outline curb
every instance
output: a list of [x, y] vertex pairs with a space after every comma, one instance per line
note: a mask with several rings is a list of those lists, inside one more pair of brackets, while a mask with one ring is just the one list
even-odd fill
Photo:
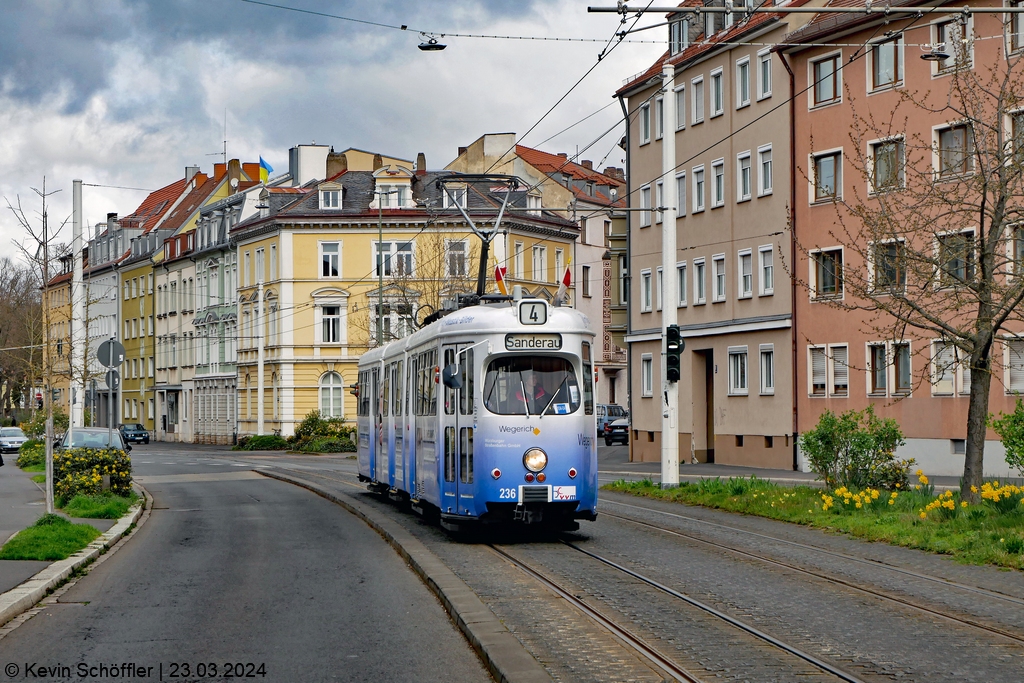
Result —
[[439, 599], [452, 620], [477, 652], [494, 678], [501, 683], [551, 683], [552, 677], [484, 604], [468, 585], [451, 570], [420, 541], [391, 520], [374, 518], [371, 511], [359, 502], [325, 490], [312, 483], [277, 472], [258, 470], [259, 474], [304, 488], [342, 507], [363, 521], [386, 540]]
[[[141, 503], [131, 509], [110, 528], [79, 552], [63, 560], [58, 560], [18, 586], [0, 595], [0, 626], [4, 625], [44, 599], [48, 593], [65, 581], [75, 570], [94, 560], [118, 542], [141, 517], [145, 506]], [[151, 498], [144, 491], [144, 501]]]

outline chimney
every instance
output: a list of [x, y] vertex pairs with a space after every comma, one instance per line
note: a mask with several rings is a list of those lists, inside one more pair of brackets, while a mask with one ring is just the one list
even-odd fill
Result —
[[467, 147], [463, 146], [459, 146], [458, 149], [458, 156], [461, 156], [466, 153], [467, 149]]
[[116, 226], [117, 219], [118, 213], [108, 213], [106, 222], [108, 234], [113, 234], [113, 231]]
[[185, 180], [187, 181], [192, 179], [200, 170], [199, 166], [185, 166]]
[[225, 175], [226, 171], [226, 164], [222, 163], [214, 163], [214, 179], [218, 180]]
[[348, 170], [348, 161], [345, 153], [337, 153], [332, 150], [327, 156], [326, 177], [330, 178]]
[[563, 159], [567, 159], [567, 153], [563, 152], [561, 152], [557, 154], [557, 156]]
[[236, 193], [241, 179], [242, 171], [240, 161], [237, 159], [232, 159], [228, 162], [227, 169], [229, 187], [230, 194]]
[[418, 152], [416, 160], [416, 175], [426, 175], [426, 161], [424, 152]]
[[379, 169], [383, 166], [382, 158], [380, 154], [374, 154], [372, 165], [372, 170], [375, 171]]
[[581, 160], [581, 165], [588, 170], [593, 170], [593, 162], [590, 160]]
[[260, 177], [260, 166], [258, 162], [249, 162], [241, 164], [244, 173], [248, 178], [250, 180], [255, 181], [259, 181]]

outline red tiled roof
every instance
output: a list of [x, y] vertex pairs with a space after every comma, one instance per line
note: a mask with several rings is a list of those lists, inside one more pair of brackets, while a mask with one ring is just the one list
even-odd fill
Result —
[[[877, 14], [845, 13], [816, 13], [807, 24], [787, 35], [785, 42], [802, 42], [841, 29], [847, 29], [858, 24], [883, 20], [883, 16]], [[825, 5], [831, 7], [866, 7], [865, 0], [833, 0]], [[891, 0], [890, 4], [894, 7], [914, 6], [921, 4], [926, 4], [925, 0]], [[910, 19], [911, 15], [901, 15], [892, 15], [891, 21], [901, 19]]]
[[133, 213], [120, 219], [122, 225], [142, 228], [144, 233], [149, 232], [185, 189], [189, 181], [183, 178], [149, 194], [146, 198]]
[[271, 187], [267, 190], [272, 194], [306, 194], [309, 190], [308, 188], [294, 187]]
[[194, 189], [180, 202], [161, 227], [163, 229], [176, 230], [181, 227], [196, 210], [201, 207], [226, 179], [226, 175], [222, 175], [219, 179], [208, 178]]
[[625, 207], [625, 199], [613, 201], [603, 193], [595, 188], [593, 195], [589, 195], [583, 190], [573, 186], [572, 191], [575, 196], [582, 200], [598, 204], [603, 204], [611, 206], [618, 206]]
[[606, 175], [597, 171], [588, 169], [581, 165], [567, 160], [567, 158], [520, 145], [516, 145], [516, 154], [525, 161], [539, 170], [546, 174], [562, 173], [571, 175], [576, 179], [590, 181], [600, 185], [625, 186], [624, 182], [614, 177]]

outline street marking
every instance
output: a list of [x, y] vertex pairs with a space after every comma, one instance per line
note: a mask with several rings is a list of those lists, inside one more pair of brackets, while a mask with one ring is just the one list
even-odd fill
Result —
[[185, 474], [145, 476], [135, 477], [136, 480], [143, 484], [172, 483], [199, 482], [226, 481], [252, 479], [264, 479], [261, 475], [251, 471], [233, 471], [229, 472], [201, 474]]

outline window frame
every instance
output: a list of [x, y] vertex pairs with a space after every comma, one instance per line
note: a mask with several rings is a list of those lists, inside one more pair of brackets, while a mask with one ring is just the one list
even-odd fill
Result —
[[676, 108], [676, 130], [679, 131], [685, 129], [686, 125], [687, 112], [686, 85], [682, 84], [674, 88], [674, 100]]
[[[888, 396], [891, 383], [889, 377], [890, 356], [888, 343], [884, 341], [868, 341], [866, 345], [866, 369], [867, 375], [866, 390], [868, 397], [883, 397]], [[883, 368], [880, 373], [876, 363], [878, 350], [881, 350]]]
[[[752, 90], [750, 82], [751, 70], [751, 60], [749, 55], [739, 58], [735, 63], [736, 95], [737, 102], [735, 107], [737, 110], [750, 106], [752, 99], [751, 94]], [[745, 77], [741, 73], [744, 69], [746, 73]], [[745, 94], [743, 91], [745, 86]]]
[[650, 183], [641, 187], [639, 195], [641, 212], [639, 212], [640, 224], [641, 228], [652, 226], [652, 189]]
[[661, 140], [664, 136], [664, 100], [663, 95], [655, 98], [653, 107], [654, 115], [653, 125], [654, 129], [654, 140]]
[[[896, 277], [896, 282], [892, 284], [887, 283], [880, 286], [877, 276], [879, 271], [877, 250], [884, 245], [896, 244], [897, 248], [896, 258], [899, 259], [899, 249], [905, 249], [905, 240], [901, 238], [896, 239], [888, 239], [876, 242], [869, 243], [869, 256], [868, 263], [870, 287], [873, 292], [885, 289], [892, 291], [902, 292], [906, 290], [906, 268], [897, 264]], [[898, 289], [895, 285], [899, 285]]]
[[[821, 344], [812, 344], [807, 346], [807, 366], [808, 370], [807, 381], [807, 392], [809, 397], [816, 398], [823, 398], [827, 396], [829, 384], [828, 377], [828, 354], [827, 345]], [[823, 382], [820, 383], [821, 391], [818, 391], [814, 388], [819, 385], [815, 383], [814, 366], [815, 352], [820, 352], [822, 355], [822, 362], [824, 373]]]
[[343, 209], [343, 200], [341, 188], [329, 188], [319, 190], [319, 209], [327, 211], [339, 211]]
[[676, 266], [677, 272], [677, 290], [676, 294], [677, 304], [677, 308], [683, 308], [687, 307], [688, 286], [687, 279], [687, 261], [683, 261], [677, 262]]
[[[906, 155], [904, 136], [899, 135], [867, 142], [869, 164], [868, 191], [871, 195], [901, 190], [905, 187], [905, 177]], [[879, 148], [895, 143], [897, 157], [896, 162], [897, 166], [896, 183], [883, 186], [877, 185]]]
[[704, 88], [704, 77], [702, 75], [691, 79], [691, 125], [696, 125], [702, 123], [705, 119], [706, 113], [706, 108]]
[[749, 359], [747, 346], [731, 346], [727, 348], [728, 362], [728, 396], [749, 396]]
[[[724, 71], [723, 67], [718, 67], [710, 72], [711, 87], [710, 100], [711, 110], [709, 118], [713, 119], [723, 115], [726, 107], [725, 99], [724, 76]], [[716, 103], [716, 95], [718, 100]]]
[[641, 398], [653, 398], [653, 355], [650, 353], [645, 353], [641, 355]]
[[[966, 122], [955, 122], [933, 127], [933, 164], [936, 181], [956, 180], [966, 177], [974, 173], [975, 168], [974, 161], [975, 139], [972, 127]], [[953, 170], [946, 171], [943, 158], [945, 149], [942, 142], [943, 133], [952, 132], [961, 128], [965, 135], [965, 149], [961, 163], [956, 165], [965, 167], [963, 171]]]
[[711, 164], [713, 175], [713, 183], [711, 209], [722, 208], [725, 204], [726, 188], [725, 167], [724, 158], [713, 160]]
[[[823, 300], [840, 300], [844, 298], [845, 294], [843, 275], [843, 269], [845, 265], [845, 249], [843, 245], [813, 249], [809, 253], [809, 267], [810, 297], [812, 301]], [[832, 273], [836, 285], [834, 291], [828, 292], [821, 291], [822, 271], [824, 264], [819, 261], [819, 257], [838, 253], [838, 261], [833, 259], [833, 264], [838, 264], [838, 271]]]
[[691, 212], [695, 214], [705, 211], [706, 205], [706, 177], [704, 164], [693, 167], [692, 172], [693, 193], [692, 197], [693, 207]]
[[[761, 197], [773, 194], [773, 186], [774, 164], [772, 153], [772, 143], [758, 147], [758, 197]], [[768, 158], [767, 186], [765, 183], [766, 175], [764, 172], [765, 164], [764, 156], [767, 152]]]
[[[1024, 336], [1018, 335], [1009, 335], [1003, 338], [1003, 358], [1005, 394], [1009, 396], [1019, 396], [1024, 393]], [[1013, 380], [1014, 360], [1012, 356], [1018, 356], [1020, 360], [1018, 365], [1021, 381], [1018, 389], [1014, 387]], [[1018, 354], [1014, 352], [1013, 347], [1016, 343], [1021, 351]]]
[[[808, 82], [809, 109], [816, 109], [842, 103], [842, 51], [838, 50], [818, 57], [810, 61], [810, 68], [808, 72], [809, 84]], [[832, 62], [833, 66], [832, 77], [832, 96], [827, 99], [819, 99], [819, 83], [822, 79], [818, 75], [818, 66], [827, 62]]]
[[[760, 344], [758, 348], [759, 354], [759, 395], [766, 396], [775, 395], [775, 377], [776, 379], [774, 352], [774, 343]], [[765, 358], [766, 356], [770, 359], [766, 370]], [[771, 382], [765, 382], [766, 378]]]
[[[321, 266], [319, 279], [323, 279], [334, 280], [342, 278], [342, 261], [341, 257], [342, 251], [342, 240], [322, 240], [318, 242], [319, 262]], [[337, 249], [336, 257], [337, 259], [337, 275], [324, 275], [323, 272], [325, 263], [324, 256], [324, 245], [334, 245]]]
[[[756, 76], [758, 88], [757, 95], [757, 101], [772, 97], [772, 70], [773, 66], [770, 48], [766, 48], [757, 53], [757, 76]], [[766, 90], [764, 87], [763, 77], [764, 73], [764, 64], [767, 64], [768, 68], [767, 72], [768, 76]]]
[[[750, 299], [753, 295], [753, 266], [754, 268], [752, 250], [751, 248], [742, 249], [737, 252], [737, 267], [738, 299]], [[744, 258], [746, 258], [750, 273], [744, 274], [743, 269]], [[744, 281], [744, 277], [749, 279], [749, 286], [745, 286]]]
[[[759, 296], [773, 296], [774, 292], [774, 243], [767, 245], [762, 245], [758, 247]], [[765, 286], [766, 259], [764, 254], [768, 253], [771, 262], [766, 265], [770, 268], [771, 280], [771, 287]]]
[[[826, 357], [827, 369], [827, 389], [829, 397], [838, 398], [845, 398], [850, 396], [850, 376], [849, 345], [845, 343], [828, 344]], [[844, 392], [837, 389], [836, 378], [836, 373], [837, 361], [846, 367], [846, 388]], [[835, 353], [837, 349], [841, 349], [845, 351], [846, 361], [838, 361]]]
[[675, 176], [677, 196], [676, 198], [677, 206], [676, 218], [687, 216], [687, 189], [686, 185], [687, 179], [687, 175], [684, 170]]
[[[753, 183], [754, 185], [751, 150], [747, 150], [737, 154], [737, 203], [745, 202], [751, 200], [753, 195]], [[746, 170], [746, 181], [744, 181], [743, 161], [747, 161]], [[748, 185], [744, 194], [744, 182]]]
[[698, 257], [693, 260], [694, 270], [694, 305], [703, 305], [707, 303], [707, 293], [706, 280], [707, 266], [705, 257]]
[[[936, 234], [933, 247], [936, 261], [936, 276], [935, 289], [953, 289], [966, 286], [976, 275], [978, 263], [978, 248], [976, 231], [973, 227], [964, 229], [946, 232]], [[967, 247], [964, 252], [968, 257], [963, 259], [963, 268], [964, 274], [960, 283], [953, 278], [957, 277], [946, 266], [947, 262], [942, 250], [947, 246], [943, 239], [959, 237], [969, 235], [969, 239], [965, 241]]]
[[652, 270], [649, 268], [641, 270], [640, 309], [641, 313], [650, 313], [653, 309], [653, 291]]
[[721, 303], [727, 301], [727, 274], [725, 253], [720, 254], [716, 254], [712, 256], [712, 272], [713, 284], [712, 299], [713, 303]]
[[[1007, 31], [1006, 50], [1008, 54], [1015, 54], [1024, 50], [1024, 16], [1020, 13], [1010, 13], [1006, 21]], [[1024, 7], [1024, 0], [1011, 0], [1005, 4], [1007, 7], [1016, 8]]]
[[[894, 36], [885, 38], [871, 42], [866, 61], [866, 75], [868, 94], [890, 90], [902, 87], [904, 83], [904, 44], [902, 32]], [[894, 69], [893, 80], [882, 83], [878, 83], [878, 52], [881, 47], [890, 44], [894, 45], [893, 61]]]
[[[451, 278], [468, 278], [471, 255], [471, 246], [468, 239], [448, 239], [444, 239], [445, 258], [444, 262], [446, 277]], [[462, 272], [455, 272], [451, 267], [454, 254], [450, 248], [456, 244], [461, 244], [463, 248], [462, 255], [463, 260], [462, 267]]]
[[[935, 45], [940, 43], [951, 49], [948, 60], [935, 61], [931, 62], [931, 68], [932, 78], [939, 78], [950, 74], [961, 68], [974, 69], [974, 45], [973, 40], [969, 40], [964, 55], [964, 63], [958, 63], [955, 48], [951, 43], [950, 38], [942, 35], [944, 27], [958, 25], [960, 21], [960, 16], [953, 16], [932, 22], [929, 27], [931, 38], [931, 43]], [[969, 15], [962, 36], [972, 36], [974, 27], [974, 17]]]
[[640, 105], [638, 118], [639, 134], [639, 145], [643, 146], [651, 142], [651, 111], [650, 102], [648, 101]]
[[[843, 196], [842, 185], [843, 177], [842, 168], [843, 152], [842, 148], [838, 148], [815, 153], [810, 156], [811, 176], [809, 200], [811, 205], [832, 203], [841, 200]], [[819, 162], [829, 158], [833, 158], [833, 194], [820, 193], [819, 177]]]

